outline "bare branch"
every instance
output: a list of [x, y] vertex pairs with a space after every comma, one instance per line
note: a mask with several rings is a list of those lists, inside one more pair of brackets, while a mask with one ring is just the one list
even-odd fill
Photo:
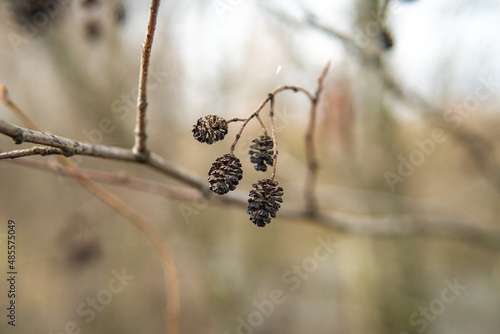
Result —
[[23, 128], [13, 125], [2, 120], [0, 120], [0, 132], [12, 138], [16, 144], [20, 144], [26, 142], [50, 146], [66, 150], [74, 154], [121, 160], [128, 161], [136, 161], [137, 159], [131, 151], [126, 149], [101, 145], [94, 145], [82, 142], [74, 141], [70, 139], [47, 133]]
[[[400, 84], [395, 82], [379, 61], [375, 62], [381, 71], [385, 87], [392, 91], [398, 98], [404, 101], [416, 106], [420, 109], [426, 111], [423, 115], [425, 120], [431, 125], [440, 127], [452, 136], [456, 141], [459, 144], [471, 153], [472, 159], [477, 168], [484, 178], [490, 181], [496, 191], [500, 193], [500, 167], [500, 163], [492, 152], [491, 144], [479, 135], [468, 132], [462, 129], [448, 130], [449, 126], [442, 120], [443, 111], [433, 106], [422, 97], [414, 92], [410, 92], [402, 89]], [[378, 59], [382, 53], [380, 49], [370, 49], [364, 48], [357, 44], [354, 38], [341, 32], [318, 21], [316, 17], [310, 13], [306, 13], [306, 21], [313, 27], [333, 37], [340, 39], [345, 45], [349, 45], [354, 47], [362, 54], [365, 59]], [[296, 25], [301, 25], [297, 21], [289, 18], [284, 14], [274, 9], [268, 11], [287, 22]], [[386, 21], [390, 1], [386, 0], [382, 9], [380, 20]]]
[[202, 178], [188, 170], [173, 163], [169, 161], [154, 153], [151, 153], [145, 163], [149, 167], [161, 173], [172, 177], [183, 183], [191, 186], [197, 189], [206, 195], [210, 192], [209, 189], [208, 184], [205, 178]]
[[425, 121], [431, 125], [440, 128], [452, 137], [461, 146], [471, 153], [472, 160], [478, 170], [484, 178], [490, 181], [488, 184], [492, 185], [499, 194], [500, 192], [500, 173], [497, 172], [500, 170], [500, 163], [496, 157], [492, 145], [485, 139], [479, 135], [470, 132], [462, 128], [450, 129], [450, 125], [446, 123], [444, 119], [445, 111], [439, 108], [434, 106], [419, 94], [408, 89], [402, 90], [402, 85], [396, 82], [388, 73], [384, 72], [383, 80], [386, 87], [398, 98], [404, 102], [414, 106], [425, 112], [421, 113]]
[[242, 122], [246, 121], [246, 119], [240, 118], [232, 118], [226, 121], [227, 124], [234, 122]]
[[378, 59], [383, 51], [380, 48], [374, 47], [364, 47], [351, 36], [343, 32], [320, 21], [316, 15], [304, 8], [304, 20], [298, 20], [275, 8], [264, 5], [266, 11], [283, 21], [293, 26], [302, 27], [307, 24], [340, 41], [345, 46], [353, 47], [361, 53], [365, 59]]
[[298, 86], [288, 85], [282, 85], [284, 86], [280, 86], [273, 90], [270, 94], [275, 95], [281, 92], [286, 90], [290, 90], [296, 93], [297, 92], [301, 92], [305, 94], [311, 101], [311, 103], [314, 99], [314, 96], [307, 90], [303, 88]]
[[330, 65], [329, 61], [324, 68], [317, 81], [317, 86], [314, 98], [311, 105], [309, 121], [305, 137], [307, 166], [308, 166], [305, 182], [304, 191], [304, 195], [306, 203], [306, 213], [312, 216], [316, 214], [318, 210], [317, 200], [316, 199], [315, 188], [317, 176], [318, 163], [316, 154], [315, 141], [314, 134], [315, 136], [317, 109], [319, 98], [324, 86], [324, 80], [328, 72]]
[[263, 108], [267, 103], [269, 101], [269, 97], [268, 97], [263, 101], [261, 103], [253, 113], [245, 120], [238, 133], [237, 133], [234, 141], [230, 148], [230, 153], [233, 154], [235, 148], [239, 140], [244, 129], [250, 120], [258, 114]]
[[268, 134], [267, 129], [260, 116], [259, 115], [258, 113], [256, 116], [256, 118], [259, 122], [262, 128], [263, 128], [264, 136], [267, 136]]
[[146, 138], [147, 140], [146, 125], [147, 108], [148, 104], [147, 99], [147, 89], [148, 71], [150, 62], [150, 58], [154, 36], [156, 26], [158, 10], [160, 2], [160, 0], [151, 0], [150, 9], [146, 36], [142, 45], [141, 64], [139, 80], [137, 107], [137, 117], [135, 133], [135, 144], [132, 151], [143, 160], [147, 159]]
[[102, 145], [94, 145], [82, 142], [74, 141], [70, 139], [54, 135], [19, 127], [6, 122], [0, 119], [0, 132], [12, 138], [18, 144], [26, 142], [50, 146], [63, 150], [65, 155], [70, 154], [83, 155], [123, 161], [144, 163], [159, 172], [165, 174], [194, 187], [205, 193], [207, 192], [207, 186], [203, 179], [186, 170], [181, 167], [167, 161], [155, 154], [150, 154], [146, 161], [140, 159], [133, 153], [127, 149]]
[[[410, 238], [425, 237], [440, 239], [456, 240], [496, 251], [500, 250], [500, 231], [482, 229], [474, 226], [476, 222], [469, 222], [443, 219], [439, 220], [435, 220], [419, 216], [415, 214], [400, 216], [384, 216], [380, 217], [368, 216], [363, 216], [338, 212], [321, 214], [315, 216], [314, 221], [334, 229], [339, 232], [350, 234], [364, 235], [377, 238], [384, 237], [397, 238], [406, 237]], [[280, 212], [280, 215], [290, 216], [288, 212]]]
[[302, 26], [306, 23], [338, 39], [345, 44], [354, 45], [352, 46], [358, 47], [355, 41], [351, 36], [331, 27], [329, 27], [324, 24], [320, 22], [316, 15], [311, 12], [303, 7], [302, 9], [304, 13], [304, 20], [299, 20], [290, 16], [283, 11], [264, 2], [261, 2], [262, 7], [269, 13], [277, 18], [282, 21], [290, 25], [295, 26]]

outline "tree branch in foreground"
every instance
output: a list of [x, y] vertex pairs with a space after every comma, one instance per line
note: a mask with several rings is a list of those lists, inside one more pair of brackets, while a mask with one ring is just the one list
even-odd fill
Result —
[[160, 173], [168, 175], [207, 194], [207, 186], [204, 180], [179, 166], [165, 160], [156, 154], [150, 154], [145, 161], [141, 160], [133, 153], [127, 149], [102, 145], [94, 145], [87, 143], [75, 141], [67, 138], [19, 127], [6, 122], [0, 119], [0, 132], [12, 138], [17, 145], [23, 142], [27, 142], [49, 146], [61, 149], [65, 155], [82, 155], [124, 161], [142, 163], [149, 166]]

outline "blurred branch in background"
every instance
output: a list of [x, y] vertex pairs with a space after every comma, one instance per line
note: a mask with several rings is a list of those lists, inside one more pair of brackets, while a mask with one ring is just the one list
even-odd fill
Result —
[[[295, 20], [282, 11], [278, 9], [265, 4], [262, 4], [266, 11], [280, 19], [284, 22], [296, 27], [309, 26], [341, 41], [344, 47], [353, 47], [362, 54], [363, 58], [369, 60], [374, 60], [370, 63], [378, 67], [381, 72], [381, 79], [385, 89], [392, 93], [403, 102], [414, 106], [421, 110], [420, 116], [431, 126], [438, 127], [443, 130], [454, 138], [456, 142], [469, 152], [478, 171], [482, 174], [485, 179], [489, 181], [500, 195], [500, 162], [493, 153], [494, 149], [490, 143], [480, 135], [462, 127], [455, 127], [451, 128], [444, 119], [445, 111], [440, 108], [433, 105], [420, 95], [407, 88], [403, 89], [403, 85], [395, 81], [393, 77], [383, 65], [382, 61], [378, 60], [383, 55], [382, 48], [374, 48], [371, 44], [367, 46], [362, 46], [356, 42], [355, 38], [332, 27], [320, 21], [314, 14], [303, 8], [305, 20], [299, 21]], [[382, 22], [379, 22], [381, 28], [385, 27], [384, 22], [387, 18], [390, 1], [386, 0], [381, 8], [379, 18]], [[383, 28], [380, 33], [385, 33]]]
[[[306, 147], [308, 166], [305, 192], [307, 204], [305, 210], [290, 209], [284, 208], [280, 214], [289, 219], [297, 219], [326, 226], [339, 232], [382, 237], [421, 237], [450, 238], [478, 245], [486, 248], [497, 249], [500, 244], [500, 233], [489, 231], [474, 227], [474, 222], [461, 222], [448, 218], [423, 217], [413, 211], [400, 216], [367, 216], [336, 212], [327, 213], [318, 211], [314, 193], [314, 180], [318, 162], [313, 155], [312, 138], [314, 134], [314, 110], [317, 106], [329, 65], [327, 64], [318, 78], [317, 87], [314, 95], [300, 87], [287, 85], [276, 88], [263, 100], [255, 111], [246, 119], [235, 118], [230, 121], [244, 121], [239, 133], [241, 133], [248, 121], [257, 115], [275, 94], [287, 90], [305, 93], [312, 104], [309, 125], [306, 135]], [[206, 196], [205, 183], [203, 179], [177, 166], [170, 167], [170, 163], [152, 153], [144, 163], [162, 171], [167, 175], [197, 189], [199, 193], [180, 188], [174, 188], [149, 181], [97, 171], [76, 169], [32, 161], [18, 161], [19, 164], [73, 177], [84, 177], [94, 181], [123, 186], [134, 189], [181, 200], [192, 200], [193, 198]], [[142, 163], [130, 150], [114, 147], [77, 142], [62, 137], [25, 129], [0, 121], [0, 132], [9, 136], [19, 143], [24, 141], [51, 146], [61, 150], [60, 153], [85, 155], [131, 162]], [[222, 197], [209, 195], [209, 199], [216, 203], [234, 205], [242, 207], [247, 205], [247, 198], [235, 192]], [[12, 152], [0, 153], [0, 159], [18, 157]], [[236, 145], [240, 136], [237, 135], [231, 149]], [[392, 87], [392, 82], [387, 79], [388, 87]], [[400, 90], [395, 90], [406, 98]]]
[[421, 110], [421, 115], [429, 125], [442, 129], [453, 138], [461, 146], [470, 153], [473, 162], [480, 173], [495, 189], [500, 195], [500, 162], [496, 156], [492, 144], [486, 139], [478, 134], [459, 126], [452, 126], [443, 119], [446, 111], [434, 106], [417, 93], [413, 92], [409, 89], [402, 89], [400, 84], [396, 82], [388, 73], [384, 73], [384, 83], [389, 90], [397, 97], [405, 102], [415, 106]]
[[315, 190], [317, 181], [318, 159], [317, 154], [315, 133], [317, 118], [317, 112], [320, 96], [324, 87], [324, 80], [330, 67], [330, 62], [328, 62], [321, 73], [317, 81], [317, 86], [314, 97], [312, 101], [309, 117], [309, 122], [306, 131], [305, 138], [307, 169], [307, 173], [305, 179], [304, 193], [306, 204], [305, 211], [307, 215], [314, 216], [318, 211], [318, 207]]
[[[334, 230], [340, 233], [386, 238], [386, 237], [395, 238], [401, 237], [406, 238], [425, 237], [454, 240], [471, 244], [485, 249], [496, 250], [500, 249], [500, 231], [491, 231], [473, 226], [478, 222], [467, 221], [458, 218], [434, 217], [421, 213], [421, 208], [417, 208], [415, 212], [409, 212], [400, 216], [372, 216], [353, 214], [335, 211], [319, 212], [313, 216], [301, 209], [293, 209], [289, 207], [282, 208], [279, 216], [291, 221], [298, 220], [305, 223], [317, 224]], [[74, 170], [57, 164], [41, 162], [28, 159], [17, 159], [14, 163], [24, 166], [54, 173], [61, 176], [74, 177], [81, 176], [93, 181], [123, 187], [172, 199], [191, 202], [195, 199], [204, 199], [203, 195], [197, 191], [184, 188], [168, 186], [158, 183], [121, 174], [114, 174], [107, 172], [79, 168]], [[211, 195], [207, 200], [219, 205], [228, 205], [243, 208], [247, 206], [247, 199], [245, 194], [236, 191], [222, 196]], [[449, 212], [450, 217], [454, 216]]]

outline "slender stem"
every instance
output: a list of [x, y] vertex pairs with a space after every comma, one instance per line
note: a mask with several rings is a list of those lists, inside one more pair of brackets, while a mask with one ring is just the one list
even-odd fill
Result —
[[269, 100], [269, 96], [264, 100], [263, 100], [256, 110], [249, 115], [245, 120], [239, 131], [236, 135], [235, 140], [231, 146], [230, 149], [230, 154], [233, 154], [235, 148], [239, 140], [244, 129], [250, 120], [257, 115], [262, 110]]
[[301, 87], [292, 85], [282, 85], [273, 90], [270, 94], [275, 95], [281, 92], [286, 90], [290, 90], [294, 92], [301, 92], [305, 94], [311, 101], [314, 99], [314, 96], [307, 90]]
[[8, 91], [4, 84], [0, 84], [0, 99], [18, 118], [29, 128], [34, 130], [41, 131], [38, 127], [9, 97]]
[[44, 147], [36, 146], [29, 149], [18, 150], [14, 150], [7, 152], [0, 152], [0, 159], [12, 159], [36, 155], [46, 156], [47, 155], [62, 155], [69, 156], [73, 155], [69, 152], [59, 148], [49, 147]]
[[147, 139], [146, 128], [147, 118], [146, 120], [148, 102], [147, 101], [147, 88], [148, 72], [152, 47], [156, 25], [159, 3], [160, 5], [160, 0], [152, 0], [150, 4], [150, 8], [146, 36], [144, 41], [142, 44], [141, 65], [140, 69], [138, 93], [137, 106], [137, 116], [135, 132], [135, 144], [133, 148], [134, 154], [144, 160], [147, 158], [146, 139]]
[[341, 32], [332, 27], [328, 26], [317, 19], [314, 15], [308, 14], [306, 17], [306, 22], [313, 27], [331, 36], [340, 40], [344, 45], [348, 45], [355, 48], [357, 50], [362, 54], [364, 58], [369, 59], [378, 59], [382, 51], [379, 47], [374, 47], [370, 46], [366, 47], [362, 44], [358, 43], [355, 38], [351, 36]]
[[305, 94], [313, 103], [314, 97], [310, 92], [303, 88], [296, 86], [288, 85], [284, 85], [278, 87], [268, 94], [268, 95], [259, 105], [256, 110], [251, 113], [244, 121], [244, 122], [236, 136], [235, 140], [231, 146], [230, 151], [231, 155], [233, 153], [236, 146], [239, 140], [244, 129], [248, 123], [251, 119], [258, 116], [261, 111], [265, 106], [270, 99], [279, 93], [286, 90], [290, 90], [294, 92], [301, 92]]
[[274, 95], [270, 95], [270, 124], [273, 143], [273, 169], [271, 177], [271, 180], [275, 181], [274, 180], [276, 175], [277, 165], [277, 153], [278, 155], [277, 147], [277, 143], [275, 131], [274, 118]]
[[304, 191], [304, 195], [306, 203], [306, 214], [313, 216], [318, 213], [318, 206], [315, 192], [315, 188], [317, 179], [318, 162], [316, 153], [315, 140], [315, 133], [317, 113], [317, 108], [320, 95], [323, 89], [323, 82], [330, 66], [330, 62], [328, 62], [319, 77], [317, 83], [317, 87], [310, 111], [310, 115], [305, 137], [306, 153], [306, 159], [308, 168], [305, 181]]
[[233, 118], [226, 121], [227, 125], [228, 124], [232, 122], [242, 122], [246, 121], [246, 119], [240, 118]]
[[[256, 117], [260, 124], [263, 129], [264, 133], [264, 137], [265, 135], [267, 138], [268, 134], [267, 129], [260, 116], [259, 115], [258, 113], [256, 116]], [[272, 101], [271, 102], [272, 104]]]

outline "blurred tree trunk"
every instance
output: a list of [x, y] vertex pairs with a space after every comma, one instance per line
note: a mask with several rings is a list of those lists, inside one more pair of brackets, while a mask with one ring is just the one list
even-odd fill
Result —
[[385, 107], [384, 103], [383, 64], [380, 53], [373, 51], [381, 49], [381, 39], [380, 30], [382, 26], [378, 19], [379, 6], [377, 0], [357, 0], [357, 14], [354, 31], [354, 37], [356, 44], [364, 51], [359, 56], [359, 66], [353, 74], [354, 101], [356, 113], [356, 125], [357, 157], [362, 177], [362, 186], [369, 189], [386, 191], [388, 189], [383, 176], [385, 171], [397, 162], [393, 157], [397, 143], [395, 139], [397, 137], [396, 126], [391, 115]]

